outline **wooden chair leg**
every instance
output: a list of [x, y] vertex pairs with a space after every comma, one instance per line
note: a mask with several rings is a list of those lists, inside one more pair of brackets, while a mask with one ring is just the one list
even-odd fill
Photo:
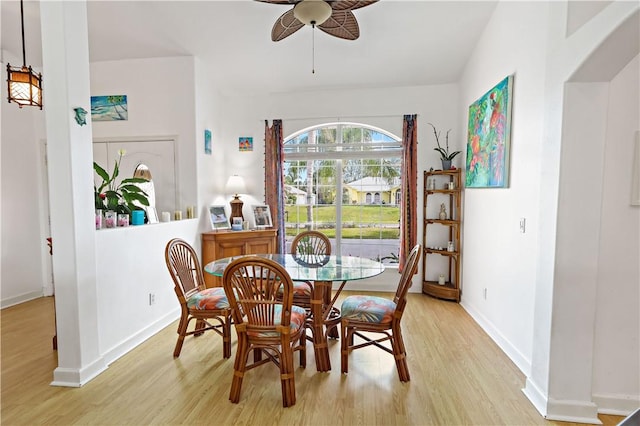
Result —
[[[193, 331], [196, 331], [206, 327], [206, 323], [203, 320], [199, 319], [197, 321], [196, 319], [195, 330]], [[204, 334], [204, 330], [196, 332], [194, 334], [195, 338], [196, 337], [201, 335]]]
[[256, 363], [262, 360], [262, 349], [258, 348], [257, 348], [253, 350], [253, 362]]
[[285, 346], [284, 344], [280, 356], [280, 370], [282, 394], [283, 407], [289, 407], [295, 405], [296, 400], [295, 389], [295, 379], [293, 367], [293, 355], [290, 343]]
[[392, 346], [393, 355], [395, 359], [397, 369], [399, 377], [401, 382], [406, 382], [410, 381], [410, 377], [406, 360], [406, 352], [401, 332], [399, 325], [393, 327], [391, 342]]
[[178, 340], [177, 340], [173, 355], [175, 359], [180, 356], [181, 351], [185, 337], [188, 324], [188, 319], [186, 316], [182, 315], [179, 323], [177, 332], [178, 334]]
[[341, 373], [344, 374], [348, 373], [348, 366], [349, 344], [349, 329], [345, 322], [341, 322]]
[[307, 339], [306, 330], [303, 330], [300, 337], [299, 343], [301, 347], [300, 354], [299, 353], [300, 361], [300, 366], [304, 368], [306, 368], [306, 343]]
[[239, 403], [241, 389], [249, 353], [249, 349], [248, 344], [245, 339], [239, 337], [237, 347], [237, 351], [234, 366], [234, 372], [230, 391], [229, 400], [233, 403]]
[[231, 358], [231, 316], [230, 314], [224, 318], [224, 324], [222, 325], [223, 335], [223, 358]]

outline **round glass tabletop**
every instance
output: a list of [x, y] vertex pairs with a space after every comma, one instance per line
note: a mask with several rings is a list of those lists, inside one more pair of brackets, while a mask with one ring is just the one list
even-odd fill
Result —
[[[293, 281], [349, 281], [369, 278], [381, 274], [385, 268], [383, 264], [370, 259], [350, 256], [311, 256], [299, 255], [294, 257], [290, 254], [259, 254], [250, 256], [257, 256], [273, 260], [284, 266]], [[213, 275], [222, 277], [225, 268], [234, 260], [245, 256], [235, 256], [217, 260], [205, 265], [204, 271]]]

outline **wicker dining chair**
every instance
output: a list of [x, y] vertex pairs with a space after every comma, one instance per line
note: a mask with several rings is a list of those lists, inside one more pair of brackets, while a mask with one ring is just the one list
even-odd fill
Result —
[[[306, 368], [306, 335], [305, 331], [306, 313], [303, 308], [293, 305], [293, 283], [285, 268], [272, 260], [255, 256], [245, 256], [234, 261], [225, 268], [223, 279], [224, 288], [230, 303], [238, 341], [232, 382], [229, 398], [233, 403], [238, 403], [245, 372], [270, 361], [279, 366], [283, 407], [293, 406], [296, 401], [293, 362], [294, 351], [300, 351], [300, 365]], [[248, 356], [252, 350], [254, 355], [252, 363], [248, 365]], [[278, 301], [277, 292], [282, 286], [282, 299]]]
[[[293, 240], [291, 246], [291, 255], [303, 259], [305, 263], [311, 266], [321, 266], [323, 261], [331, 255], [331, 245], [330, 241], [326, 235], [318, 231], [304, 231], [297, 235]], [[303, 307], [309, 311], [311, 307], [312, 283], [301, 281], [295, 281], [293, 291], [293, 301], [294, 305]]]
[[[341, 305], [341, 373], [348, 373], [348, 358], [351, 351], [368, 346], [373, 345], [389, 353], [394, 356], [399, 377], [401, 382], [408, 382], [410, 378], [406, 358], [406, 353], [401, 330], [401, 321], [407, 301], [407, 293], [412, 283], [412, 277], [416, 273], [422, 247], [418, 244], [412, 249], [404, 266], [397, 290], [393, 299], [371, 296], [356, 295], [347, 297]], [[362, 333], [380, 333], [384, 335], [376, 339]], [[354, 336], [361, 338], [365, 342], [356, 344], [354, 342]], [[380, 343], [385, 341], [390, 341], [391, 348]]]
[[[165, 249], [165, 259], [167, 267], [174, 283], [174, 289], [181, 307], [181, 315], [177, 331], [178, 337], [173, 356], [179, 358], [185, 337], [191, 335], [198, 336], [211, 329], [223, 338], [223, 358], [231, 358], [231, 309], [223, 288], [219, 287], [213, 288], [205, 288], [203, 273], [196, 253], [192, 246], [183, 240], [176, 238], [169, 241]], [[192, 331], [187, 331], [191, 320], [196, 320], [195, 326]]]

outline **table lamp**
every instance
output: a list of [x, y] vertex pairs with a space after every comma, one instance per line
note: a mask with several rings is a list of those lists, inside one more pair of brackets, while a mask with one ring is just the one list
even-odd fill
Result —
[[242, 212], [243, 203], [239, 197], [239, 193], [246, 193], [246, 186], [244, 180], [241, 176], [237, 175], [233, 175], [229, 177], [225, 187], [227, 193], [231, 193], [234, 194], [234, 198], [230, 201], [231, 211], [231, 218], [236, 217], [240, 217], [244, 220]]

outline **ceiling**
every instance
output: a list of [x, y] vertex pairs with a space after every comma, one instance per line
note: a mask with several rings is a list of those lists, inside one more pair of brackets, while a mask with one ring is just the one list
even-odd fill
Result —
[[[270, 36], [274, 20], [291, 7], [248, 0], [220, 1], [100, 1], [88, 0], [88, 9], [90, 61], [100, 61], [171, 56], [194, 55], [205, 65], [212, 78], [222, 83], [221, 90], [230, 95], [303, 91], [346, 87], [353, 88], [392, 87], [449, 83], [457, 81], [468, 58], [495, 8], [497, 1], [413, 1], [385, 0], [354, 11], [360, 26], [360, 39], [353, 41], [342, 40], [306, 26], [281, 42], [272, 42]], [[20, 2], [15, 0], [1, 0], [1, 48], [16, 57], [21, 57], [20, 26]], [[41, 66], [39, 2], [24, 0], [27, 62], [37, 68]], [[315, 73], [313, 73], [312, 38], [315, 38]]]

